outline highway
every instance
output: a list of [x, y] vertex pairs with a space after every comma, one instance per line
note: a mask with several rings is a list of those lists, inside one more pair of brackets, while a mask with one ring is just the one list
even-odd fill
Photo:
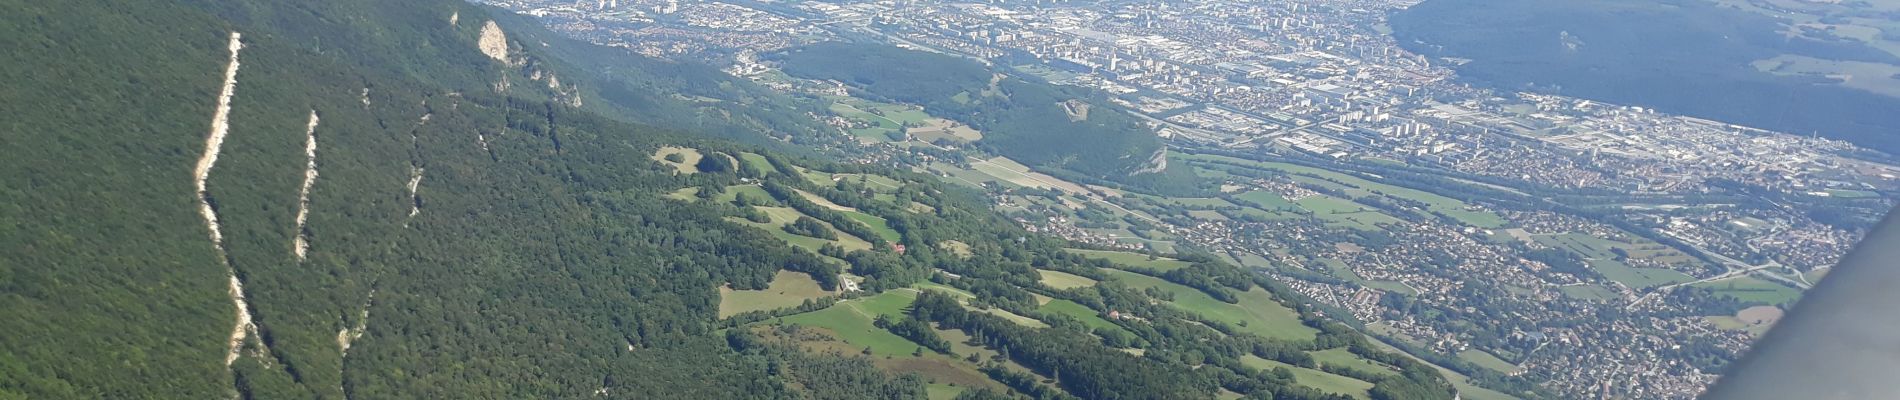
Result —
[[1709, 251], [1697, 245], [1689, 244], [1685, 246], [1720, 262], [1729, 271], [1712, 277], [1660, 286], [1645, 294], [1629, 304], [1625, 309], [1632, 309], [1636, 306], [1654, 297], [1658, 297], [1670, 290], [1678, 287], [1728, 279], [1743, 275], [1758, 273], [1761, 277], [1783, 282], [1804, 290], [1810, 288], [1811, 284], [1782, 276], [1765, 270], [1773, 268], [1783, 268], [1781, 264], [1771, 261], [1761, 265], [1751, 265], [1736, 259], [1717, 253]]

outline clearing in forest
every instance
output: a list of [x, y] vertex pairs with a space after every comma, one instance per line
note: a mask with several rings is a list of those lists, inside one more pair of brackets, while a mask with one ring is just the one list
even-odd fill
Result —
[[720, 289], [721, 299], [719, 307], [719, 317], [724, 318], [744, 312], [786, 308], [798, 306], [807, 300], [820, 298], [834, 293], [823, 289], [809, 274], [784, 270], [780, 270], [775, 275], [768, 287], [762, 290], [735, 290], [725, 286]]
[[[697, 164], [703, 156], [697, 149], [672, 146], [666, 146], [658, 149], [650, 158], [673, 167], [676, 173], [689, 174], [699, 172]], [[678, 157], [671, 157], [677, 153]]]

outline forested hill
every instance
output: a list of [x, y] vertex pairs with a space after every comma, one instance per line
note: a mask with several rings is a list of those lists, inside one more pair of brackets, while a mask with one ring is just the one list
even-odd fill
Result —
[[[799, 138], [770, 121], [788, 111], [774, 95], [741, 87], [712, 92], [725, 77], [676, 73], [666, 65], [579, 58], [571, 42], [542, 45], [532, 32], [511, 32], [481, 8], [450, 0], [0, 2], [0, 77], [11, 84], [0, 92], [0, 145], [0, 359], [0, 398], [491, 398], [920, 399], [955, 384], [957, 398], [1208, 398], [1218, 394], [1291, 399], [1444, 399], [1453, 389], [1431, 366], [1383, 350], [1273, 281], [1204, 256], [1178, 255], [1188, 265], [1164, 272], [1085, 258], [1059, 240], [1026, 232], [988, 208], [979, 196], [915, 173], [787, 156], [770, 148], [699, 136]], [[1293, 370], [1358, 385], [1320, 390]], [[787, 300], [787, 282], [800, 280], [821, 296]], [[932, 357], [950, 370], [884, 368]], [[1099, 285], [1056, 288], [1046, 278], [1070, 276]], [[803, 329], [800, 323], [864, 322], [849, 329]], [[680, 100], [697, 89], [732, 105]], [[695, 117], [659, 116], [633, 109], [643, 104]], [[1066, 311], [1036, 312], [1041, 300]]]
[[1045, 168], [1079, 173], [1094, 181], [1105, 179], [1163, 190], [1179, 189], [1170, 185], [1192, 185], [1196, 181], [1188, 170], [1166, 171], [1164, 148], [1154, 130], [1119, 106], [1098, 95], [995, 73], [971, 60], [953, 56], [866, 43], [827, 42], [798, 48], [774, 56], [786, 73], [805, 78], [834, 80], [848, 85], [866, 97], [920, 105], [933, 114], [962, 122], [985, 132], [980, 144], [1003, 155]]
[[[749, 80], [731, 76], [712, 66], [644, 57], [624, 49], [603, 47], [550, 32], [531, 16], [511, 14], [500, 8], [485, 7], [512, 40], [535, 47], [534, 54], [557, 61], [549, 63], [546, 68], [559, 71], [563, 84], [574, 89], [585, 101], [581, 108], [615, 119], [663, 127], [673, 130], [755, 144], [793, 143], [798, 144], [824, 144], [835, 131], [809, 117], [808, 113], [824, 113], [822, 106], [765, 88]], [[780, 150], [798, 150], [798, 147], [780, 146]]]
[[1481, 85], [1513, 90], [1535, 90], [1636, 106], [1797, 134], [1818, 134], [1889, 152], [1899, 152], [1900, 98], [1840, 85], [1836, 78], [1819, 75], [1774, 75], [1752, 64], [1782, 56], [1809, 58], [1829, 62], [1858, 62], [1900, 65], [1900, 58], [1857, 39], [1807, 32], [1808, 28], [1791, 26], [1789, 21], [1700, 0], [1428, 0], [1393, 15], [1390, 22], [1400, 46], [1431, 57], [1459, 58], [1470, 61], [1454, 66], [1460, 77]]
[[574, 83], [556, 84], [558, 65], [496, 27], [482, 9], [456, 1], [192, 2], [108, 1], [6, 2], [0, 15], [0, 74], [11, 84], [0, 95], [0, 109], [12, 117], [0, 130], [6, 161], [0, 167], [0, 294], [0, 398], [224, 398], [234, 391], [260, 398], [503, 398], [578, 397], [604, 388], [682, 398], [772, 397], [778, 390], [761, 368], [742, 364], [709, 328], [721, 283], [760, 281], [796, 257], [778, 241], [726, 222], [710, 207], [668, 205], [651, 188], [690, 185], [691, 179], [660, 173], [648, 156], [661, 140], [686, 140], [576, 110]]

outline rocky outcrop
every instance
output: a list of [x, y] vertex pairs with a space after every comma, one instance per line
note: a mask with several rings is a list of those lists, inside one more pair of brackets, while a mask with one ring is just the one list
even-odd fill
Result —
[[227, 367], [235, 362], [246, 339], [256, 333], [257, 328], [248, 306], [241, 281], [231, 265], [223, 245], [221, 227], [207, 185], [209, 174], [217, 162], [223, 143], [229, 132], [229, 118], [237, 81], [236, 77], [240, 67], [239, 54], [243, 47], [241, 33], [233, 32], [229, 35], [227, 47], [230, 53], [223, 83], [212, 118], [210, 131], [207, 135], [204, 152], [195, 165], [193, 178], [201, 215], [207, 226], [210, 238], [219, 260], [226, 266], [228, 278], [228, 293], [236, 309], [236, 318], [228, 340], [229, 344], [225, 360]]
[[496, 22], [492, 21], [486, 21], [481, 29], [478, 41], [478, 47], [482, 53], [499, 62], [509, 63], [508, 52], [509, 51], [506, 36]]
[[1164, 145], [1162, 148], [1156, 150], [1145, 165], [1141, 168], [1133, 172], [1135, 175], [1160, 172], [1166, 170], [1168, 166], [1167, 157], [1167, 150]]

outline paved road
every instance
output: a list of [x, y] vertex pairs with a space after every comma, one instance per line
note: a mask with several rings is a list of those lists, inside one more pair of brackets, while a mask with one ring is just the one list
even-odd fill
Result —
[[1727, 279], [1749, 274], [1757, 274], [1766, 278], [1787, 283], [1801, 289], [1807, 289], [1812, 286], [1766, 270], [1773, 268], [1782, 268], [1783, 266], [1773, 261], [1760, 265], [1751, 265], [1728, 256], [1706, 250], [1699, 246], [1691, 244], [1685, 244], [1690, 248], [1720, 262], [1729, 271], [1712, 277], [1660, 286], [1630, 303], [1625, 309], [1632, 309], [1636, 306], [1653, 298], [1658, 297], [1670, 290], [1678, 287]]
[[1778, 267], [1778, 265], [1768, 264], [1740, 269], [1733, 269], [1728, 272], [1712, 277], [1693, 281], [1683, 282], [1656, 287], [1655, 291], [1659, 292], [1664, 291], [1678, 287], [1732, 278], [1738, 276], [1747, 274], [1769, 268]]

